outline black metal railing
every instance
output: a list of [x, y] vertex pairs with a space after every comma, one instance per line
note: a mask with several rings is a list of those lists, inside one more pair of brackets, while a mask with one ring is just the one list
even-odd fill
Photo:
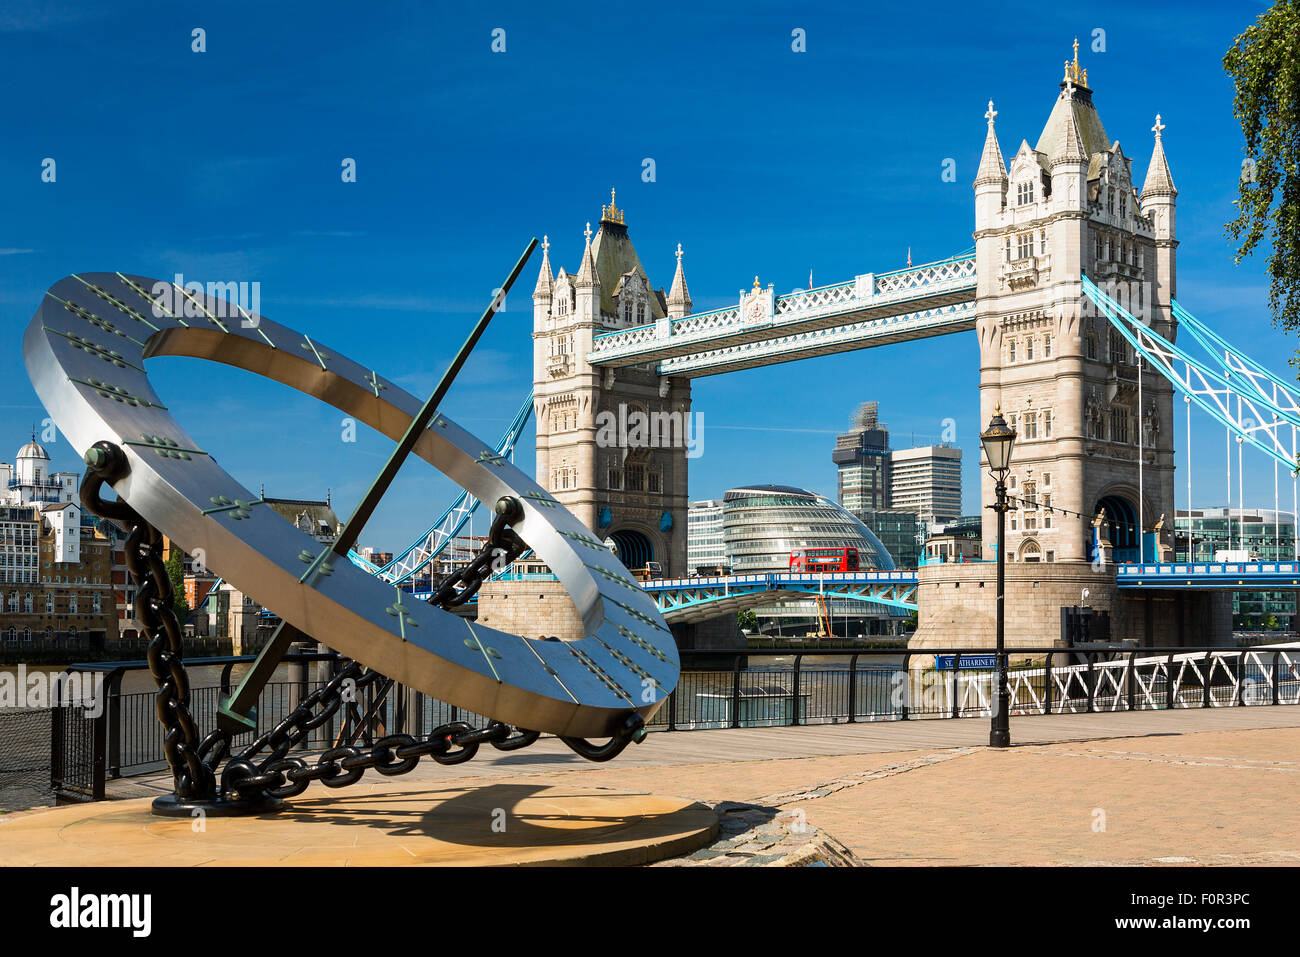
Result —
[[[993, 695], [993, 672], [988, 649], [862, 649], [852, 652], [806, 651], [789, 654], [723, 650], [681, 652], [683, 668], [677, 688], [647, 726], [660, 731], [829, 724], [988, 716]], [[1300, 703], [1300, 647], [1282, 648], [1014, 649], [1009, 670], [1012, 715], [1023, 715], [1294, 704]], [[102, 704], [91, 710], [71, 701], [51, 710], [46, 722], [51, 786], [60, 799], [103, 799], [107, 779], [164, 769], [162, 731], [155, 718], [153, 690], [122, 692], [124, 676], [148, 670], [144, 661], [74, 665], [66, 671], [102, 680]], [[275, 724], [333, 673], [339, 660], [333, 653], [294, 653], [285, 658], [291, 678], [268, 683], [258, 703], [257, 729], [233, 740], [236, 747]], [[461, 720], [480, 725], [489, 719], [398, 685], [362, 730], [368, 736], [405, 732], [420, 736], [442, 723]], [[191, 710], [200, 727], [212, 727], [218, 702], [232, 690], [232, 670], [255, 659], [245, 656], [187, 660], [192, 674], [205, 667], [220, 667], [216, 684], [191, 688]], [[353, 716], [342, 711], [303, 741], [303, 750], [325, 749], [353, 730]], [[358, 701], [358, 713], [366, 715], [374, 701]], [[313, 663], [326, 673], [310, 677], [306, 666]], [[0, 766], [0, 808], [5, 784]], [[950, 658], [937, 668], [935, 656]]]

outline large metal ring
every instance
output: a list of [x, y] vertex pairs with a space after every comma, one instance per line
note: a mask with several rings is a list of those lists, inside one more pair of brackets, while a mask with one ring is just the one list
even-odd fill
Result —
[[395, 384], [310, 338], [231, 304], [163, 282], [115, 272], [65, 277], [50, 289], [24, 335], [24, 359], [36, 392], [69, 442], [81, 454], [102, 439], [121, 445], [130, 463], [129, 473], [112, 484], [118, 496], [192, 555], [201, 548], [207, 566], [300, 630], [388, 676], [448, 703], [516, 725], [568, 736], [605, 737], [615, 733], [633, 710], [649, 720], [678, 682], [679, 662], [674, 640], [655, 605], [608, 549], [546, 491], [477, 438], [439, 414], [414, 447], [417, 454], [485, 503], [513, 495], [523, 504], [523, 518], [512, 527], [556, 574], [577, 607], [586, 631], [579, 641], [556, 641], [504, 633], [425, 604], [327, 552], [320, 543], [286, 522], [218, 466], [170, 415], [146, 377], [144, 359], [167, 354], [201, 358], [244, 369], [316, 397], [398, 441], [422, 403]]

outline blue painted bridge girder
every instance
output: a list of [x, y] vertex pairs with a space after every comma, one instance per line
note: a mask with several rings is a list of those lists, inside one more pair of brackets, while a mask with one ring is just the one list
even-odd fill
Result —
[[917, 611], [917, 576], [915, 570], [833, 573], [773, 573], [644, 581], [641, 586], [655, 599], [660, 611], [670, 624], [699, 622], [760, 605], [782, 600], [804, 598], [817, 595], [830, 599], [868, 602], [907, 612]]
[[1117, 566], [1117, 587], [1124, 590], [1149, 589], [1238, 590], [1300, 590], [1300, 562], [1272, 562], [1202, 563], [1173, 562], [1124, 564]]

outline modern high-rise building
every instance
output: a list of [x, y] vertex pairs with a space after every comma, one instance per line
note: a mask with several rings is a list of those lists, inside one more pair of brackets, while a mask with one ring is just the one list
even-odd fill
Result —
[[890, 453], [888, 506], [915, 512], [924, 526], [928, 527], [953, 521], [962, 515], [962, 453], [960, 449], [945, 445], [937, 445], [895, 450]]
[[861, 518], [863, 511], [889, 507], [889, 434], [887, 426], [878, 422], [878, 402], [870, 401], [860, 405], [852, 420], [853, 429], [837, 437], [832, 459], [837, 468], [838, 502], [842, 507]]
[[921, 528], [918, 515], [915, 511], [899, 508], [865, 509], [855, 514], [874, 534], [886, 548], [898, 568], [916, 568], [922, 551]]

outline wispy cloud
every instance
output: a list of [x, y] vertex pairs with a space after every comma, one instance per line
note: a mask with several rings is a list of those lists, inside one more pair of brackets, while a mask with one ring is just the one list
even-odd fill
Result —
[[35, 252], [36, 250], [29, 248], [0, 248], [0, 256], [4, 256], [26, 254]]
[[7, 0], [0, 12], [0, 33], [21, 33], [42, 32], [65, 28], [72, 24], [98, 19], [105, 14], [93, 7], [81, 7], [65, 5], [58, 9], [52, 4], [38, 0]]
[[348, 238], [358, 238], [367, 236], [368, 232], [364, 230], [298, 230], [293, 234], [300, 237]]

